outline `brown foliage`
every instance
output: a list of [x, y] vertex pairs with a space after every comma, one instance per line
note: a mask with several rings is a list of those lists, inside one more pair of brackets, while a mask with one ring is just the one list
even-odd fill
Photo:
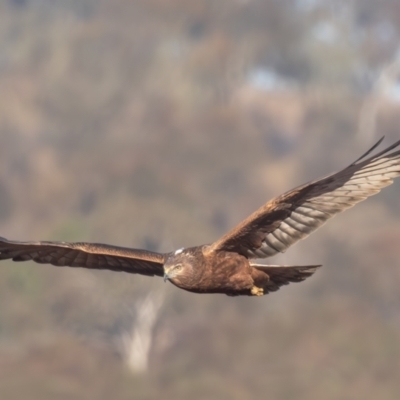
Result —
[[[218, 237], [274, 195], [346, 165], [372, 144], [357, 142], [358, 113], [367, 97], [373, 94], [354, 66], [377, 73], [377, 66], [391, 61], [398, 38], [399, 9], [396, 2], [357, 2], [342, 15], [324, 4], [306, 11], [294, 1], [147, 1], [15, 2], [0, 2], [0, 235], [17, 239], [89, 240], [162, 251], [207, 242]], [[115, 339], [127, 325], [130, 306], [150, 290], [165, 288], [160, 280], [102, 272], [92, 273], [34, 265], [2, 264], [0, 270], [0, 397], [6, 399], [64, 398], [89, 399], [209, 398], [354, 399], [395, 398], [399, 391], [399, 250], [396, 246], [399, 228], [398, 184], [328, 224], [323, 230], [272, 262], [325, 265], [313, 278], [261, 299], [231, 299], [218, 296], [195, 296], [167, 287], [165, 303], [157, 323], [148, 376], [131, 377], [115, 351]], [[391, 142], [399, 137], [397, 103], [383, 103], [377, 121], [378, 137], [386, 133]], [[250, 78], [255, 69], [273, 70], [282, 82], [265, 88]], [[334, 36], [317, 36], [319, 21], [332, 23]]]

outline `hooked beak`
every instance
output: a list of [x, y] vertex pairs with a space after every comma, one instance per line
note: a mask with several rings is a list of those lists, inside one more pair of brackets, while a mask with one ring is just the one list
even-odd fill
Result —
[[169, 278], [168, 273], [164, 272], [164, 276], [163, 277], [165, 283]]

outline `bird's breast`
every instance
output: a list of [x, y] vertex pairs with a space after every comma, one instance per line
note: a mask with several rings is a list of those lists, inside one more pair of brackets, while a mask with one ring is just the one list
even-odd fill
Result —
[[181, 288], [192, 292], [203, 293], [224, 293], [252, 285], [251, 270], [248, 260], [244, 257], [236, 253], [224, 252], [220, 252], [205, 256], [202, 261], [195, 266], [195, 270], [193, 276], [189, 277], [182, 276], [177, 279], [172, 280], [173, 284]]

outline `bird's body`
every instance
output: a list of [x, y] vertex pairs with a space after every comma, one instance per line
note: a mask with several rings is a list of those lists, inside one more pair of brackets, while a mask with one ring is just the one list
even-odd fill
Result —
[[170, 281], [179, 288], [192, 292], [199, 293], [236, 293], [239, 291], [247, 290], [250, 294], [250, 290], [253, 285], [253, 280], [251, 276], [252, 268], [248, 260], [244, 257], [236, 253], [230, 252], [219, 252], [215, 254], [207, 254], [207, 250], [208, 246], [200, 246], [192, 248], [184, 249], [177, 254], [173, 254], [168, 258], [164, 267], [167, 278], [170, 264], [173, 272], [176, 265], [182, 265], [186, 267], [185, 269], [190, 271], [190, 274], [179, 274], [171, 276]]
[[[165, 278], [170, 280], [174, 285], [189, 292], [200, 293], [222, 293], [232, 296], [246, 295], [251, 296], [259, 296], [278, 289], [279, 286], [271, 284], [270, 275], [274, 275], [283, 270], [287, 273], [291, 272], [293, 281], [300, 281], [311, 275], [318, 266], [272, 266], [253, 264], [245, 257], [235, 252], [222, 251], [214, 252], [210, 251], [210, 245], [201, 246], [178, 250], [169, 256], [164, 264]], [[174, 269], [183, 267], [184, 273], [174, 274]]]
[[0, 238], [0, 259], [11, 259], [15, 261], [32, 261], [60, 266], [82, 267], [93, 269], [105, 269], [152, 276], [162, 276], [178, 287], [187, 291], [197, 293], [221, 293], [231, 296], [261, 296], [273, 291], [291, 282], [300, 282], [313, 274], [320, 265], [300, 266], [284, 266], [264, 265], [253, 263], [252, 259], [269, 257], [284, 252], [293, 244], [310, 234], [335, 215], [351, 207], [370, 196], [376, 194], [384, 187], [391, 184], [393, 179], [400, 176], [400, 150], [390, 152], [400, 145], [400, 141], [371, 157], [365, 158], [382, 142], [382, 139], [365, 154], [346, 168], [336, 173], [293, 189], [269, 201], [236, 227], [212, 244], [182, 249], [163, 254], [144, 250], [90, 243], [44, 242], [19, 242]]

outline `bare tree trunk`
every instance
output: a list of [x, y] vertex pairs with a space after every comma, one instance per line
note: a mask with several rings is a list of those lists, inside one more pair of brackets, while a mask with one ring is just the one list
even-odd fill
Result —
[[388, 95], [389, 91], [393, 88], [400, 74], [400, 60], [396, 59], [395, 61], [383, 68], [379, 76], [374, 85], [374, 87], [370, 95], [365, 100], [360, 112], [359, 121], [358, 137], [359, 141], [366, 142], [369, 144], [373, 141], [376, 131], [377, 119], [379, 111], [379, 107], [384, 97]]
[[135, 307], [136, 313], [136, 318], [130, 331], [126, 332], [122, 335], [122, 345], [123, 355], [129, 368], [135, 373], [142, 373], [148, 370], [149, 357], [153, 338], [154, 326], [157, 321], [164, 297], [164, 293], [155, 292], [150, 293], [144, 298], [136, 303]]

